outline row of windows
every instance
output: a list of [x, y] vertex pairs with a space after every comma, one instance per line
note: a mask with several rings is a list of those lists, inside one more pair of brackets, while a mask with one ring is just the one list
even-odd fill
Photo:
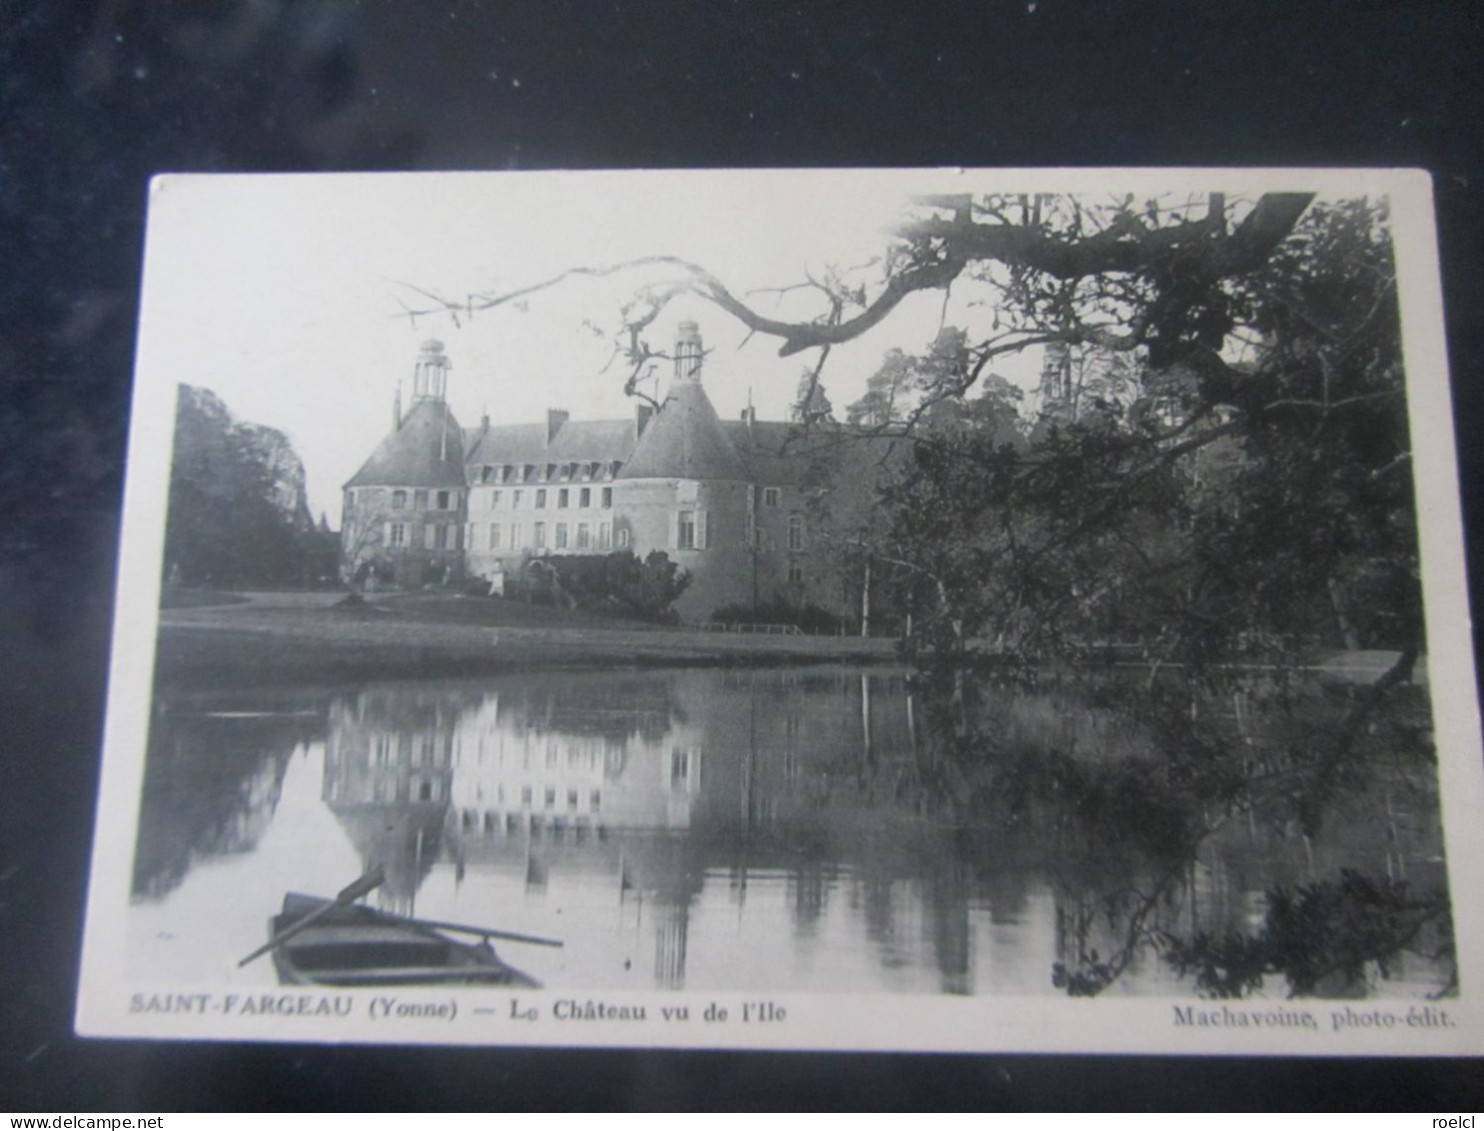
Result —
[[[629, 531], [624, 526], [615, 531], [611, 522], [537, 522], [531, 524], [531, 548], [548, 549], [548, 525], [552, 527], [550, 547], [558, 550], [626, 548], [629, 544]], [[463, 547], [462, 527], [455, 524], [423, 524], [392, 522], [385, 525], [385, 544], [394, 548], [458, 550]], [[710, 546], [707, 511], [697, 509], [684, 509], [672, 513], [670, 547], [685, 550], [704, 550]], [[484, 547], [491, 551], [525, 549], [522, 524], [492, 522], [481, 539], [481, 524], [469, 523], [468, 545], [472, 548]], [[802, 552], [805, 547], [805, 520], [803, 515], [791, 515], [788, 520], [786, 545], [789, 552]], [[754, 542], [758, 533], [749, 518], [748, 541]], [[797, 562], [790, 565], [790, 580], [797, 580], [792, 576]]]
[[386, 523], [385, 532], [385, 541], [388, 546], [396, 548], [458, 550], [462, 544], [462, 526], [455, 524], [424, 524], [398, 523]]
[[[560, 488], [554, 490], [555, 500], [550, 500], [550, 491], [545, 488], [534, 489], [534, 509], [548, 509], [549, 501], [554, 501], [555, 509], [566, 509], [575, 505], [579, 510], [593, 507], [594, 493], [592, 488], [583, 487], [578, 489]], [[506, 500], [507, 492], [500, 489], [490, 490], [485, 497], [486, 510], [500, 509]], [[523, 508], [527, 491], [520, 489], [514, 489], [508, 492], [509, 509], [518, 510]], [[597, 496], [599, 506], [603, 509], [611, 509], [613, 505], [613, 491], [611, 487], [599, 488]]]
[[[580, 522], [573, 524], [559, 522], [551, 525], [551, 547], [560, 550], [572, 548], [584, 550], [596, 548], [602, 550], [627, 547], [629, 543], [629, 530], [620, 527], [615, 533], [611, 522], [592, 523]], [[523, 539], [523, 528], [521, 523], [490, 523], [484, 539], [480, 539], [480, 524], [470, 524], [470, 547], [484, 545], [490, 550], [517, 550], [527, 547]], [[531, 548], [540, 549], [548, 548], [548, 523], [539, 521], [531, 524]]]
[[[421, 510], [433, 509], [443, 511], [456, 510], [460, 506], [462, 492], [455, 489], [432, 490], [424, 489], [411, 490], [393, 489], [389, 492], [391, 509], [396, 510], [412, 509]], [[358, 502], [364, 506], [372, 506], [378, 501], [378, 497], [383, 497], [383, 488], [361, 488], [347, 490], [347, 501], [352, 507]]]
[[621, 465], [618, 461], [606, 462], [587, 461], [577, 462], [513, 465], [483, 465], [479, 472], [479, 484], [586, 481], [613, 478]]
[[[456, 490], [392, 489], [390, 504], [393, 510], [418, 509], [455, 510], [461, 503], [461, 492]], [[577, 488], [575, 501], [572, 488], [555, 488], [555, 509], [566, 509], [574, 505], [579, 509], [592, 508], [594, 497], [591, 487]], [[781, 504], [781, 489], [776, 487], [763, 488], [762, 501], [764, 506], [777, 507]], [[494, 488], [485, 497], [486, 509], [499, 509], [505, 501], [505, 491]], [[534, 509], [548, 509], [550, 489], [536, 488], [534, 492]], [[610, 510], [613, 505], [613, 488], [601, 487], [597, 496], [599, 507]], [[509, 491], [510, 509], [522, 509], [526, 492], [520, 488]], [[362, 498], [363, 503], [373, 501], [378, 489], [361, 489], [359, 495], [372, 495], [370, 500]], [[357, 491], [348, 492], [352, 503], [356, 501]]]

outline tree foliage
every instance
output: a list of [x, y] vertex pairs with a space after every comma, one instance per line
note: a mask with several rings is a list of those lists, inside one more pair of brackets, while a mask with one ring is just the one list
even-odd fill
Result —
[[651, 551], [642, 561], [632, 550], [622, 550], [603, 555], [561, 555], [539, 560], [539, 577], [556, 577], [560, 590], [581, 607], [601, 611], [606, 609], [647, 620], [665, 621], [674, 618], [672, 606], [691, 583], [691, 575], [660, 550]]

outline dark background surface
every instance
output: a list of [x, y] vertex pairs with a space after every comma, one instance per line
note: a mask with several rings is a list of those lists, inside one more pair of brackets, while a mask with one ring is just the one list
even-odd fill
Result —
[[1129, 1057], [867, 1056], [334, 1048], [84, 1041], [70, 1035], [100, 734], [146, 180], [154, 172], [739, 166], [1353, 165], [1426, 167], [1435, 177], [1466, 518], [1475, 562], [1484, 536], [1484, 385], [1480, 381], [1484, 252], [1484, 16], [1468, 2], [1135, 3], [1068, 0], [1005, 3], [387, 2], [192, 0], [0, 2], [0, 978], [0, 1110], [775, 1107], [1480, 1109], [1484, 1079], [1478, 1062], [1209, 1060]]

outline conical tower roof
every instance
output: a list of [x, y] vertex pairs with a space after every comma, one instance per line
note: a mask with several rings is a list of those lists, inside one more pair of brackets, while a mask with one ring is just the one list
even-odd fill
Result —
[[346, 483], [347, 487], [391, 486], [424, 487], [461, 487], [466, 484], [462, 430], [445, 402], [434, 399], [421, 399], [414, 404], [397, 429], [387, 436], [356, 474]]
[[618, 479], [666, 478], [745, 481], [747, 476], [743, 463], [725, 433], [717, 415], [699, 380], [675, 380], [664, 403], [640, 436], [633, 454], [619, 472]]

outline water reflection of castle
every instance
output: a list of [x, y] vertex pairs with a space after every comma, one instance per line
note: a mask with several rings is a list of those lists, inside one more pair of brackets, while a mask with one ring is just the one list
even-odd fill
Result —
[[879, 830], [878, 800], [862, 787], [864, 768], [914, 757], [910, 706], [899, 675], [787, 670], [678, 673], [593, 673], [574, 680], [508, 679], [493, 688], [378, 687], [338, 700], [331, 709], [323, 795], [364, 859], [388, 872], [382, 900], [405, 911], [435, 861], [515, 874], [530, 888], [563, 874], [609, 875], [617, 892], [643, 893], [653, 914], [670, 916], [657, 942], [661, 981], [676, 981], [683, 973], [687, 914], [709, 871], [723, 870], [744, 899], [750, 870], [785, 870], [794, 875], [796, 919], [804, 926], [819, 916], [826, 900], [823, 857], [851, 851], [850, 828]]
[[[434, 867], [494, 874], [535, 894], [558, 882], [611, 887], [616, 903], [643, 902], [658, 985], [684, 984], [695, 910], [704, 895], [744, 906], [751, 890], [782, 893], [794, 936], [809, 936], [835, 915], [849, 916], [883, 969], [928, 967], [946, 992], [983, 992], [985, 979], [1004, 977], [1021, 990], [1046, 990], [1054, 961], [1072, 973], [1112, 960], [1126, 940], [1133, 895], [1160, 893], [1143, 918], [1144, 927], [1181, 933], [1250, 929], [1262, 910], [1256, 897], [1281, 861], [1270, 844], [1213, 846], [1177, 876], [1170, 862], [1122, 855], [1113, 845], [1084, 845], [1073, 815], [1052, 807], [1039, 811], [956, 782], [966, 765], [936, 758], [901, 674], [829, 669], [753, 669], [735, 671], [597, 672], [506, 678], [493, 685], [388, 685], [342, 697], [330, 709], [323, 796], [369, 867], [380, 864], [389, 876], [380, 899], [400, 910], [411, 910], [419, 887]], [[996, 948], [1005, 971], [1001, 976], [982, 957]]]
[[346, 831], [367, 867], [382, 866], [387, 878], [378, 898], [388, 910], [412, 911], [417, 889], [441, 851], [453, 771], [452, 730], [465, 705], [461, 697], [438, 689], [373, 687], [331, 704], [322, 797]]

